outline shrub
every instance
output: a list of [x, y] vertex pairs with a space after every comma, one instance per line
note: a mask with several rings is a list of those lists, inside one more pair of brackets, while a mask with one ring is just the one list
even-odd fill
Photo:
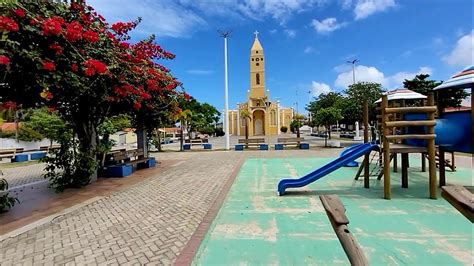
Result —
[[216, 131], [216, 129], [215, 128], [211, 126], [209, 126], [199, 129], [199, 132], [202, 134], [213, 135]]
[[222, 128], [216, 128], [215, 131], [216, 136], [219, 137], [224, 136], [225, 134], [225, 133]]
[[281, 132], [283, 133], [287, 133], [288, 129], [286, 126], [282, 126], [280, 129]]
[[7, 181], [3, 178], [0, 178], [0, 212], [2, 212], [6, 211], [14, 206], [18, 201], [19, 204], [19, 200], [17, 198], [9, 196], [8, 189], [9, 186]]
[[[28, 141], [26, 142], [35, 141], [40, 141], [44, 138], [43, 135], [31, 128], [26, 126], [23, 126], [19, 128], [18, 135], [18, 139], [21, 141]], [[15, 137], [15, 132], [13, 131], [0, 131], [0, 138], [9, 138], [14, 139]]]

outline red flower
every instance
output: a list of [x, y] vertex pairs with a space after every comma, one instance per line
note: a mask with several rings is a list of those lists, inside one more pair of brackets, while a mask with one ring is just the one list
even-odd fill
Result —
[[25, 17], [26, 14], [24, 10], [20, 8], [14, 10], [15, 15], [22, 18]]
[[83, 6], [84, 5], [76, 2], [72, 2], [70, 8], [73, 10], [84, 10]]
[[8, 65], [10, 64], [10, 60], [7, 56], [3, 55], [0, 55], [0, 65]]
[[153, 106], [151, 104], [147, 104], [146, 107], [149, 109], [153, 109]]
[[44, 35], [51, 35], [56, 36], [60, 34], [62, 29], [62, 24], [64, 23], [64, 19], [63, 19], [59, 17], [53, 17], [45, 20], [42, 25], [42, 31]]
[[55, 70], [55, 66], [54, 62], [50, 61], [44, 61], [43, 64], [43, 69], [49, 71], [53, 71]]
[[48, 107], [48, 111], [51, 112], [51, 113], [56, 111], [56, 107]]
[[8, 17], [2, 16], [0, 16], [0, 32], [8, 31], [13, 32], [15, 32], [19, 30], [19, 27], [17, 23], [12, 19]]
[[71, 69], [73, 72], [77, 72], [78, 70], [78, 65], [74, 63], [74, 64], [71, 65]]
[[152, 98], [153, 97], [149, 94], [145, 92], [141, 92], [141, 93], [140, 95], [143, 100], [148, 100]]
[[141, 103], [137, 101], [135, 101], [133, 105], [133, 109], [134, 108], [138, 110], [141, 108]]
[[91, 30], [87, 30], [83, 35], [84, 39], [92, 43], [98, 42], [99, 40], [99, 35], [98, 33]]
[[46, 95], [46, 99], [49, 100], [53, 98], [53, 95], [49, 90]]
[[54, 50], [56, 55], [59, 55], [63, 53], [63, 48], [59, 45], [55, 43], [56, 44], [52, 44], [48, 47], [53, 50]]
[[16, 103], [12, 101], [8, 101], [4, 103], [3, 106], [4, 109], [8, 109], [11, 110], [16, 109]]
[[82, 32], [83, 28], [81, 24], [79, 22], [73, 21], [67, 26], [65, 35], [67, 40], [70, 42], [75, 42], [82, 39]]
[[119, 35], [121, 35], [125, 34], [132, 29], [137, 26], [137, 23], [135, 22], [130, 22], [126, 23], [122, 22], [116, 22], [118, 23], [114, 23], [111, 27], [112, 30]]
[[106, 64], [98, 60], [90, 59], [89, 59], [83, 63], [86, 68], [85, 72], [86, 76], [92, 76], [96, 74], [102, 74], [106, 72], [107, 72], [108, 68], [107, 68]]
[[191, 96], [189, 94], [185, 93], [183, 95], [185, 100], [190, 100], [191, 98]]

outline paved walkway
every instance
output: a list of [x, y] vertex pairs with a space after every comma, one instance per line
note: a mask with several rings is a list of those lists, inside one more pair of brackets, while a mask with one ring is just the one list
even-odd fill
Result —
[[42, 176], [45, 165], [44, 163], [39, 163], [31, 165], [18, 167], [8, 168], [3, 169], [0, 164], [0, 170], [1, 168], [3, 173], [3, 177], [8, 181], [10, 188], [12, 188], [24, 185], [41, 181], [45, 181], [44, 177]]

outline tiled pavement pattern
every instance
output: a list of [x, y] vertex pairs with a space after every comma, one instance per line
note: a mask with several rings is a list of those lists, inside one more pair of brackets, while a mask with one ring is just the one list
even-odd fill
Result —
[[31, 165], [18, 167], [2, 169], [0, 164], [0, 168], [3, 173], [3, 177], [8, 181], [10, 189], [27, 184], [45, 180], [42, 175], [43, 175], [43, 171], [45, 164], [43, 163], [39, 163]]
[[174, 167], [132, 187], [95, 202], [34, 229], [0, 243], [0, 265], [25, 264], [29, 265], [74, 264], [145, 264], [149, 263], [169, 265], [175, 260], [208, 210], [235, 166], [237, 166], [242, 154], [231, 152], [210, 152], [208, 153], [190, 153], [180, 157], [188, 157], [186, 161]]

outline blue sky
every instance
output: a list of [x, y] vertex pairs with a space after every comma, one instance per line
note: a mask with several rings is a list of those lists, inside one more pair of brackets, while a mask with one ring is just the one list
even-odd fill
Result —
[[223, 41], [217, 33], [217, 29], [229, 29], [233, 31], [229, 43], [229, 108], [235, 108], [237, 102], [244, 102], [249, 85], [249, 55], [254, 36], [253, 31], [258, 30], [266, 59], [266, 84], [272, 98], [281, 100], [283, 106], [292, 107], [298, 102], [300, 113], [311, 98], [323, 92], [344, 90], [352, 81], [351, 66], [345, 62], [354, 59], [360, 60], [356, 68], [356, 80], [378, 82], [388, 89], [400, 88], [404, 79], [413, 77], [419, 73], [428, 73], [435, 80], [446, 80], [456, 72], [472, 64], [474, 60], [474, 9], [472, 1], [467, 0], [202, 0], [94, 0], [88, 2], [111, 22], [132, 20], [140, 16], [144, 20], [133, 33], [134, 41], [154, 33], [160, 45], [177, 56], [174, 60], [163, 62], [184, 85], [186, 91], [200, 101], [207, 102], [222, 110], [224, 105]]

